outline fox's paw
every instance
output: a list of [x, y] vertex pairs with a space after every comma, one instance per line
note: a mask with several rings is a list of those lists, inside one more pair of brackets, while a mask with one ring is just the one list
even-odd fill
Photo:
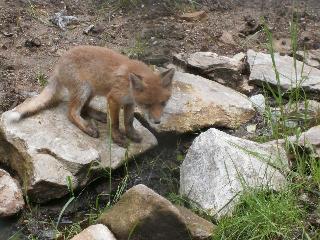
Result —
[[125, 136], [126, 135], [124, 135], [119, 131], [117, 131], [112, 133], [112, 138], [113, 142], [117, 144], [117, 145], [121, 147], [126, 148], [128, 147], [129, 143]]
[[21, 113], [18, 112], [13, 109], [14, 110], [9, 111], [7, 114], [7, 118], [9, 122], [18, 122], [21, 118]]
[[96, 126], [92, 125], [90, 125], [86, 128], [85, 132], [90, 136], [94, 138], [99, 138], [99, 134], [100, 135], [98, 130]]
[[136, 130], [133, 130], [126, 133], [126, 134], [128, 138], [134, 142], [139, 143], [142, 141], [142, 137], [141, 136]]

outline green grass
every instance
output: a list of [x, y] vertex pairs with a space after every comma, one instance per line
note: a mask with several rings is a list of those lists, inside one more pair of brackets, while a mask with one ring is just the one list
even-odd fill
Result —
[[301, 223], [305, 216], [305, 212], [303, 209], [299, 208], [297, 198], [293, 191], [289, 190], [283, 191], [276, 193], [260, 190], [252, 190], [252, 191], [245, 193], [240, 197], [240, 201], [235, 210], [232, 217], [226, 217], [221, 219], [218, 224], [218, 228], [212, 239], [215, 240], [230, 240], [234, 239], [245, 240], [262, 239], [260, 240], [275, 239], [293, 239], [296, 231], [303, 229]]
[[[293, 62], [293, 83], [290, 89], [286, 91], [281, 88], [280, 79], [280, 73], [276, 65], [275, 54], [273, 46], [273, 35], [264, 21], [264, 32], [267, 38], [267, 48], [270, 54], [277, 83], [275, 87], [268, 84], [264, 85], [264, 94], [267, 100], [266, 105], [266, 111], [264, 115], [264, 120], [267, 127], [270, 131], [270, 135], [260, 137], [260, 140], [267, 141], [274, 139], [285, 139], [285, 149], [293, 156], [291, 172], [287, 176], [288, 182], [287, 189], [279, 192], [271, 191], [267, 189], [263, 190], [253, 190], [247, 191], [241, 194], [239, 203], [236, 207], [232, 215], [224, 217], [218, 222], [218, 226], [212, 238], [214, 240], [248, 240], [259, 239], [263, 240], [294, 239], [319, 239], [319, 231], [310, 226], [307, 220], [307, 216], [309, 213], [304, 205], [299, 201], [298, 196], [302, 193], [309, 193], [319, 197], [320, 187], [320, 164], [319, 157], [312, 151], [312, 147], [302, 147], [287, 139], [291, 136], [295, 136], [298, 139], [301, 135], [301, 133], [309, 128], [311, 119], [308, 115], [308, 97], [300, 85], [309, 77], [303, 74], [303, 67], [301, 72], [298, 71], [296, 53], [298, 49], [298, 25], [293, 17], [290, 26], [291, 39]], [[299, 103], [303, 103], [305, 107], [305, 111], [300, 113], [298, 126], [294, 128], [287, 125], [287, 120], [292, 120], [292, 116], [288, 116], [288, 110], [285, 106], [289, 106], [290, 111], [294, 111], [298, 112]], [[279, 112], [277, 116], [273, 115], [274, 108], [277, 108]]]
[[145, 56], [147, 48], [148, 47], [146, 42], [139, 36], [137, 36], [134, 41], [131, 47], [126, 48], [123, 52], [130, 58], [139, 59], [144, 56]]
[[38, 72], [36, 76], [36, 79], [39, 85], [42, 87], [46, 86], [48, 82], [45, 75], [43, 74], [45, 73]]

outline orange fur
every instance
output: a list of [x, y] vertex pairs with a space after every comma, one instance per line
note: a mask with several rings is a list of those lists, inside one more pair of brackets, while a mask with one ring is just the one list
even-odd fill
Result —
[[59, 92], [64, 86], [69, 92], [70, 96], [69, 115], [69, 119], [82, 130], [94, 138], [99, 136], [97, 128], [89, 122], [82, 118], [81, 113], [84, 108], [89, 113], [93, 113], [94, 117], [105, 122], [106, 118], [100, 113], [89, 108], [88, 104], [93, 97], [97, 95], [104, 96], [107, 98], [112, 126], [112, 137], [114, 141], [120, 145], [126, 145], [126, 140], [119, 130], [119, 112], [121, 107], [124, 107], [124, 116], [125, 130], [128, 137], [134, 141], [138, 142], [142, 139], [133, 127], [133, 112], [135, 103], [140, 106], [148, 112], [149, 120], [155, 123], [159, 123], [165, 105], [171, 95], [172, 81], [175, 70], [171, 69], [161, 74], [154, 73], [148, 66], [141, 62], [136, 60], [132, 60], [127, 57], [107, 48], [92, 46], [79, 46], [70, 50], [62, 56], [56, 66], [47, 86], [40, 94], [29, 101], [24, 102], [13, 110], [15, 114], [14, 117], [18, 119], [25, 116], [33, 114], [46, 107], [56, 99]]

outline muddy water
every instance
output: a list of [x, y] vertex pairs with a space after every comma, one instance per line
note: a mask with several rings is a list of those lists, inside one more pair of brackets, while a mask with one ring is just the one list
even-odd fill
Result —
[[[89, 218], [99, 213], [111, 199], [112, 202], [117, 201], [114, 198], [117, 194], [119, 187], [123, 186], [125, 190], [133, 186], [141, 183], [153, 189], [163, 196], [168, 197], [173, 194], [177, 194], [179, 187], [179, 167], [183, 160], [187, 150], [192, 142], [196, 134], [179, 137], [172, 135], [165, 137], [158, 137], [159, 142], [159, 146], [152, 150], [132, 160], [125, 166], [112, 173], [112, 180], [111, 184], [107, 175], [96, 179], [83, 190], [75, 193], [75, 199], [68, 207], [65, 211], [61, 219], [58, 229], [65, 232], [64, 229], [79, 228], [73, 223], [79, 223], [80, 227], [84, 228], [90, 224]], [[40, 205], [33, 203], [20, 214], [12, 218], [4, 219], [0, 220], [0, 240], [29, 239], [39, 239], [43, 240], [50, 239], [55, 239], [56, 232], [55, 225], [61, 210], [71, 196], [66, 196], [65, 198], [52, 201], [48, 203]]]

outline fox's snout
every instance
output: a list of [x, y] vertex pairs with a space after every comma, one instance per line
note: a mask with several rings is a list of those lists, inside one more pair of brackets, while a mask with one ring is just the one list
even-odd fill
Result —
[[163, 108], [161, 107], [152, 107], [148, 109], [146, 109], [146, 111], [148, 118], [149, 122], [153, 123], [154, 124], [159, 124], [161, 123], [161, 119], [163, 112]]
[[153, 119], [153, 118], [149, 116], [150, 121], [154, 124], [160, 124], [161, 122], [161, 118], [157, 119]]

